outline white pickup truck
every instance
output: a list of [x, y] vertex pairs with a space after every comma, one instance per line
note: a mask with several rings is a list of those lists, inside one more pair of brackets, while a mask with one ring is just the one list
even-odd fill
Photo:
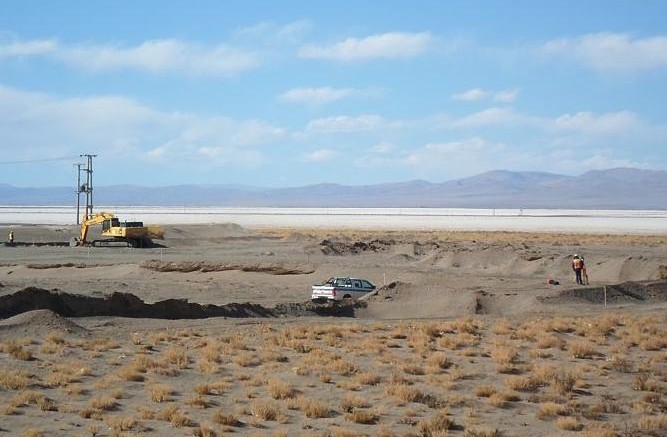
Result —
[[312, 285], [312, 295], [311, 299], [315, 301], [330, 300], [357, 299], [373, 291], [376, 287], [369, 281], [364, 279], [347, 277], [333, 277], [322, 284]]

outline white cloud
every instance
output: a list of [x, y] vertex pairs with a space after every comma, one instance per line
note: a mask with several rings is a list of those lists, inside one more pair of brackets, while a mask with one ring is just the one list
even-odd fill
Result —
[[536, 121], [532, 118], [518, 113], [511, 108], [497, 107], [492, 107], [463, 117], [456, 120], [451, 121], [450, 126], [458, 128], [473, 128], [492, 125], [501, 126], [513, 126], [532, 123]]
[[557, 130], [564, 131], [571, 131], [599, 136], [613, 136], [627, 134], [640, 131], [645, 124], [638, 115], [629, 111], [622, 111], [614, 113], [608, 113], [597, 115], [590, 112], [580, 112], [573, 114], [564, 114], [554, 119], [550, 127]]
[[519, 90], [517, 89], [508, 89], [495, 92], [482, 89], [483, 88], [474, 88], [461, 93], [456, 93], [451, 96], [452, 100], [465, 101], [479, 101], [491, 98], [496, 101], [504, 103], [511, 103], [516, 100]]
[[123, 46], [103, 44], [71, 45], [63, 45], [51, 40], [18, 41], [0, 46], [0, 59], [23, 56], [46, 56], [82, 69], [95, 71], [134, 70], [153, 72], [180, 72], [195, 75], [229, 76], [258, 67], [261, 62], [260, 57], [255, 53], [238, 49], [222, 44], [210, 46], [198, 45], [175, 39], [164, 39], [147, 41], [135, 46]]
[[387, 142], [382, 142], [375, 145], [370, 149], [371, 153], [383, 155], [389, 154], [394, 152], [398, 149], [397, 148], [394, 144]]
[[44, 94], [27, 92], [0, 86], [0, 136], [3, 140], [0, 144], [0, 150], [27, 159], [32, 159], [73, 154], [77, 155], [84, 150], [103, 154], [107, 160], [131, 161], [156, 160], [176, 166], [191, 161], [206, 157], [205, 165], [239, 167], [260, 165], [263, 161], [263, 147], [273, 144], [287, 135], [284, 129], [261, 120], [242, 120], [219, 116], [207, 116], [159, 111], [127, 98], [115, 96], [99, 96], [63, 99]]
[[248, 40], [258, 40], [264, 43], [272, 44], [278, 42], [290, 43], [292, 44], [300, 42], [305, 34], [312, 29], [312, 23], [307, 20], [298, 20], [282, 25], [267, 21], [263, 21], [253, 25], [239, 28], [234, 33], [234, 38]]
[[279, 99], [286, 102], [295, 103], [302, 103], [316, 105], [320, 105], [343, 99], [358, 93], [359, 92], [351, 88], [342, 88], [320, 87], [318, 88], [295, 88], [287, 91], [280, 95]]
[[53, 40], [33, 40], [31, 41], [13, 41], [4, 43], [0, 42], [0, 59], [5, 58], [17, 57], [36, 56], [45, 55], [54, 52], [57, 48], [57, 42]]
[[490, 93], [480, 88], [474, 88], [464, 92], [451, 95], [453, 100], [466, 101], [478, 101], [487, 98]]
[[133, 47], [121, 47], [106, 45], [83, 45], [64, 48], [58, 51], [57, 56], [67, 62], [76, 66], [92, 70], [103, 71], [121, 69], [133, 69], [153, 72], [172, 71], [183, 72], [195, 75], [231, 75], [257, 67], [261, 62], [255, 54], [234, 49], [221, 44], [210, 47], [203, 47], [186, 43], [179, 40], [152, 40]]
[[337, 133], [352, 132], [369, 131], [377, 129], [385, 122], [383, 118], [377, 115], [362, 115], [357, 117], [343, 116], [338, 116], [316, 119], [309, 122], [306, 128], [306, 132], [318, 132]]
[[406, 161], [410, 166], [424, 166], [431, 167], [444, 165], [448, 167], [459, 165], [463, 162], [472, 161], [477, 161], [482, 162], [491, 159], [505, 148], [504, 144], [496, 143], [492, 143], [480, 137], [473, 137], [468, 139], [439, 143], [429, 143], [419, 149], [412, 152], [407, 156]]
[[326, 46], [316, 45], [307, 45], [302, 47], [299, 52], [299, 56], [304, 58], [327, 59], [341, 61], [352, 61], [379, 58], [406, 58], [420, 55], [428, 49], [434, 40], [429, 32], [416, 33], [393, 32], [375, 35], [362, 38], [348, 38], [338, 43]]
[[519, 90], [515, 88], [515, 89], [502, 90], [495, 93], [494, 92], [493, 99], [496, 101], [504, 103], [511, 103], [515, 101], [519, 94]]
[[336, 151], [329, 149], [319, 149], [306, 154], [302, 157], [302, 161], [306, 162], [319, 163], [333, 160], [339, 155]]
[[592, 69], [607, 71], [630, 71], [643, 70], [667, 67], [667, 36], [660, 36], [641, 38], [634, 38], [627, 34], [619, 33], [598, 33], [584, 35], [574, 38], [562, 38], [549, 41], [542, 45], [539, 50], [542, 54], [551, 57], [570, 59]]

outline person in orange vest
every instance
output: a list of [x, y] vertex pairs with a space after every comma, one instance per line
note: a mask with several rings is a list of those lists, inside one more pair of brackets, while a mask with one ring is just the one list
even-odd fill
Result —
[[584, 285], [582, 277], [582, 273], [585, 268], [583, 257], [581, 257], [577, 254], [575, 254], [572, 261], [572, 268], [575, 273], [576, 284]]

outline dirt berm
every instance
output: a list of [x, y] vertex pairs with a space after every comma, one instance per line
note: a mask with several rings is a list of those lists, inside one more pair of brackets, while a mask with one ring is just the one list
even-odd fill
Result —
[[320, 305], [309, 302], [300, 303], [280, 304], [272, 308], [252, 303], [233, 303], [221, 305], [191, 303], [186, 299], [169, 299], [148, 304], [131, 293], [123, 293], [115, 292], [104, 297], [93, 297], [48, 290], [32, 287], [28, 287], [10, 295], [0, 296], [0, 318], [6, 318], [25, 312], [40, 309], [47, 309], [65, 317], [110, 316], [138, 318], [179, 319], [197, 319], [215, 317], [228, 317], [232, 318], [318, 316], [354, 317], [356, 309], [366, 305], [360, 302], [334, 302]]

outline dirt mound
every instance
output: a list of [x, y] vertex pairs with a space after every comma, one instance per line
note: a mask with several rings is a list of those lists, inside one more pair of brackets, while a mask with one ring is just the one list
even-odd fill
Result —
[[201, 272], [215, 272], [235, 270], [249, 272], [265, 273], [275, 275], [300, 275], [313, 273], [314, 269], [310, 267], [287, 267], [282, 265], [270, 264], [241, 264], [215, 263], [203, 261], [180, 261], [166, 262], [155, 260], [148, 260], [141, 263], [140, 267], [150, 270], [161, 272], [180, 272], [184, 273], [200, 271]]
[[233, 303], [219, 306], [210, 304], [204, 305], [189, 302], [185, 299], [170, 299], [148, 304], [133, 294], [116, 292], [102, 298], [71, 294], [58, 291], [51, 291], [33, 287], [29, 287], [10, 295], [0, 296], [0, 317], [10, 317], [38, 309], [68, 317], [111, 316], [137, 318], [182, 319], [197, 319], [215, 317], [248, 318], [257, 317], [310, 316], [324, 315], [331, 316], [353, 317], [355, 308], [361, 308], [365, 304], [354, 302], [333, 303], [325, 305], [317, 305], [312, 302], [281, 304], [271, 309], [258, 304], [248, 303]]
[[390, 283], [382, 286], [362, 297], [360, 300], [365, 301], [370, 301], [391, 300], [395, 298], [399, 297], [402, 291], [406, 291], [412, 286], [404, 282], [398, 281], [394, 281]]
[[667, 266], [665, 265], [661, 265], [658, 267], [658, 271], [657, 273], [658, 279], [663, 279], [663, 280], [667, 279]]
[[4, 320], [0, 320], [0, 332], [4, 332], [11, 331], [15, 332], [19, 331], [28, 334], [36, 334], [42, 332], [48, 332], [55, 331], [78, 334], [86, 334], [88, 331], [84, 328], [52, 311], [47, 309], [42, 309], [25, 312]]
[[640, 303], [648, 303], [663, 302], [667, 301], [667, 282], [663, 281], [657, 282], [634, 282], [630, 281], [624, 283], [599, 287], [589, 287], [563, 290], [555, 295], [539, 297], [539, 300], [546, 303], [562, 303], [583, 302], [601, 304], [605, 303], [605, 294], [607, 304]]
[[30, 269], [46, 269], [69, 268], [90, 268], [103, 266], [98, 264], [73, 263], [69, 263], [59, 263], [37, 264], [32, 263], [30, 264], [26, 264], [26, 267]]

